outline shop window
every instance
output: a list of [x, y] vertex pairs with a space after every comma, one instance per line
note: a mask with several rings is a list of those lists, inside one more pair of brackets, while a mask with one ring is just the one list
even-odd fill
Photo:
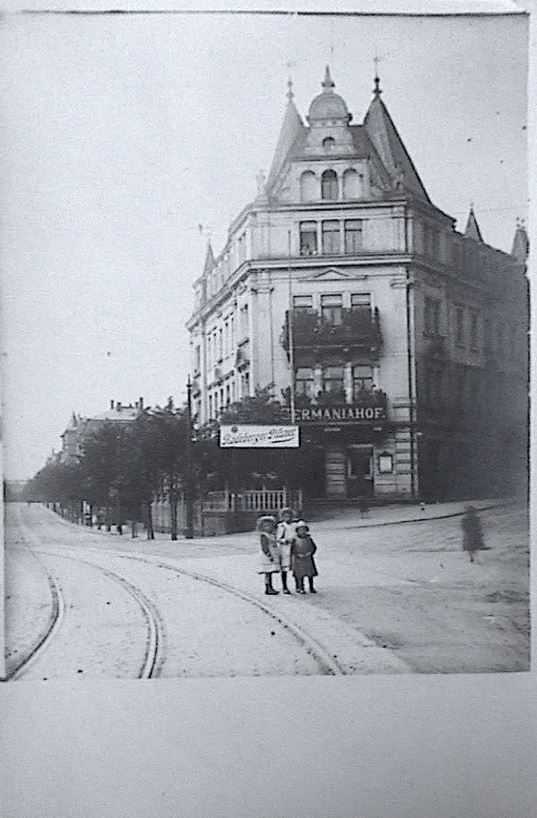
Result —
[[364, 390], [371, 391], [373, 384], [373, 370], [371, 366], [365, 365], [358, 365], [353, 368], [353, 395], [354, 399], [358, 399]]
[[301, 222], [299, 227], [300, 233], [300, 256], [307, 256], [316, 255], [318, 250], [317, 245], [317, 224], [313, 221], [308, 221], [304, 222]]
[[322, 221], [322, 250], [324, 255], [335, 255], [340, 253], [340, 231], [339, 222], [335, 220]]
[[313, 306], [313, 299], [311, 295], [299, 295], [293, 297], [293, 308], [296, 310], [311, 310]]
[[356, 254], [360, 253], [363, 246], [363, 224], [362, 220], [346, 220], [344, 226], [345, 254]]
[[326, 392], [342, 392], [344, 389], [344, 367], [326, 367], [323, 371], [323, 390]]
[[321, 295], [321, 315], [323, 320], [336, 325], [340, 325], [342, 322], [342, 295]]
[[314, 201], [319, 198], [318, 189], [318, 183], [313, 171], [305, 171], [300, 178], [300, 197], [301, 201]]
[[297, 368], [295, 376], [295, 390], [296, 394], [303, 395], [312, 398], [314, 395], [314, 379], [313, 370], [310, 368]]
[[338, 181], [337, 174], [332, 170], [327, 170], [323, 172], [321, 180], [321, 194], [323, 200], [338, 200]]
[[358, 172], [354, 169], [347, 169], [343, 175], [343, 198], [346, 200], [363, 198], [364, 194], [363, 175]]

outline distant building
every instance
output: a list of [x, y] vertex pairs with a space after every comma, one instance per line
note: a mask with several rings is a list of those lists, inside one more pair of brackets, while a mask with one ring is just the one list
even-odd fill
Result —
[[[200, 423], [217, 418], [224, 407], [271, 383], [276, 397], [292, 393], [303, 445], [316, 452], [316, 465], [304, 478], [304, 489], [310, 497], [442, 498], [510, 491], [526, 471], [528, 368], [528, 297], [525, 267], [529, 242], [523, 224], [517, 226], [511, 255], [486, 245], [472, 207], [464, 232], [457, 231], [455, 220], [432, 203], [383, 100], [378, 77], [363, 123], [354, 124], [345, 102], [336, 92], [327, 67], [321, 93], [312, 100], [305, 123], [295, 105], [291, 88], [268, 179], [258, 178], [258, 195], [231, 224], [226, 245], [217, 257], [209, 246], [202, 275], [195, 281], [195, 309], [187, 325], [191, 336], [194, 408]], [[435, 150], [434, 135], [430, 135], [430, 150]]]
[[62, 446], [59, 456], [59, 461], [68, 464], [77, 463], [81, 454], [84, 439], [96, 432], [106, 423], [128, 423], [134, 421], [144, 408], [143, 400], [141, 397], [134, 405], [130, 404], [126, 405], [118, 401], [110, 400], [110, 409], [100, 414], [89, 417], [83, 417], [73, 412], [70, 423], [61, 436]]

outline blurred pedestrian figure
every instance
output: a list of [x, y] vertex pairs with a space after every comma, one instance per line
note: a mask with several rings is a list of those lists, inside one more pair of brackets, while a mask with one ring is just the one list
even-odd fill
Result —
[[475, 552], [481, 550], [485, 549], [481, 522], [474, 506], [467, 506], [466, 511], [462, 519], [461, 523], [463, 531], [463, 550], [469, 553], [470, 561], [473, 564], [475, 560]]
[[279, 548], [276, 536], [276, 521], [273, 516], [268, 515], [258, 518], [256, 528], [259, 534], [259, 538], [261, 549], [261, 565], [258, 573], [264, 574], [265, 580], [265, 594], [270, 595], [275, 595], [279, 593], [273, 586], [272, 581], [272, 574], [280, 572], [280, 561]]
[[277, 526], [276, 532], [279, 549], [279, 557], [283, 594], [290, 594], [287, 584], [287, 574], [290, 569], [290, 561], [291, 545], [293, 540], [296, 535], [296, 525], [297, 521], [293, 508], [283, 508], [281, 511], [281, 518]]
[[291, 561], [293, 573], [295, 580], [297, 592], [301, 594], [305, 594], [304, 587], [304, 577], [308, 578], [310, 593], [317, 593], [314, 587], [314, 578], [318, 573], [315, 563], [314, 558], [317, 548], [309, 533], [309, 528], [303, 519], [296, 523], [296, 533], [291, 545]]
[[368, 514], [370, 506], [369, 498], [365, 496], [358, 496], [358, 508], [360, 512], [360, 515], [363, 519]]

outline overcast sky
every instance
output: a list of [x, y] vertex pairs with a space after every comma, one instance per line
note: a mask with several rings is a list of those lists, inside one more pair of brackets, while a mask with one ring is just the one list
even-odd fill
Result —
[[168, 16], [110, 17], [14, 17], [3, 23], [0, 74], [2, 101], [1, 197], [2, 327], [6, 473], [8, 478], [27, 478], [43, 464], [74, 410], [82, 414], [102, 412], [113, 398], [128, 403], [143, 395], [147, 404], [163, 403], [170, 394], [182, 401], [188, 369], [188, 338], [184, 325], [192, 307], [191, 283], [201, 272], [208, 230], [217, 253], [221, 248], [229, 222], [255, 194], [255, 173], [269, 167], [284, 110], [287, 74], [290, 60], [297, 106], [303, 115], [319, 90], [326, 62], [357, 123], [361, 122], [371, 98], [374, 53], [381, 55], [380, 72], [385, 101], [433, 201], [463, 226], [472, 200], [486, 242], [509, 251], [517, 216], [527, 216], [526, 157], [526, 21], [522, 18], [474, 19], [397, 19]]

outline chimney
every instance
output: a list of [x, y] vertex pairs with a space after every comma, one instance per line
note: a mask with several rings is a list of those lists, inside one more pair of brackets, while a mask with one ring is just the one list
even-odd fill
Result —
[[120, 401], [116, 401], [116, 409], [119, 413], [121, 411], [122, 405]]
[[114, 409], [114, 401], [112, 398], [110, 401], [110, 409]]
[[140, 397], [138, 403], [140, 411], [143, 411], [144, 407], [144, 401], [143, 397]]

